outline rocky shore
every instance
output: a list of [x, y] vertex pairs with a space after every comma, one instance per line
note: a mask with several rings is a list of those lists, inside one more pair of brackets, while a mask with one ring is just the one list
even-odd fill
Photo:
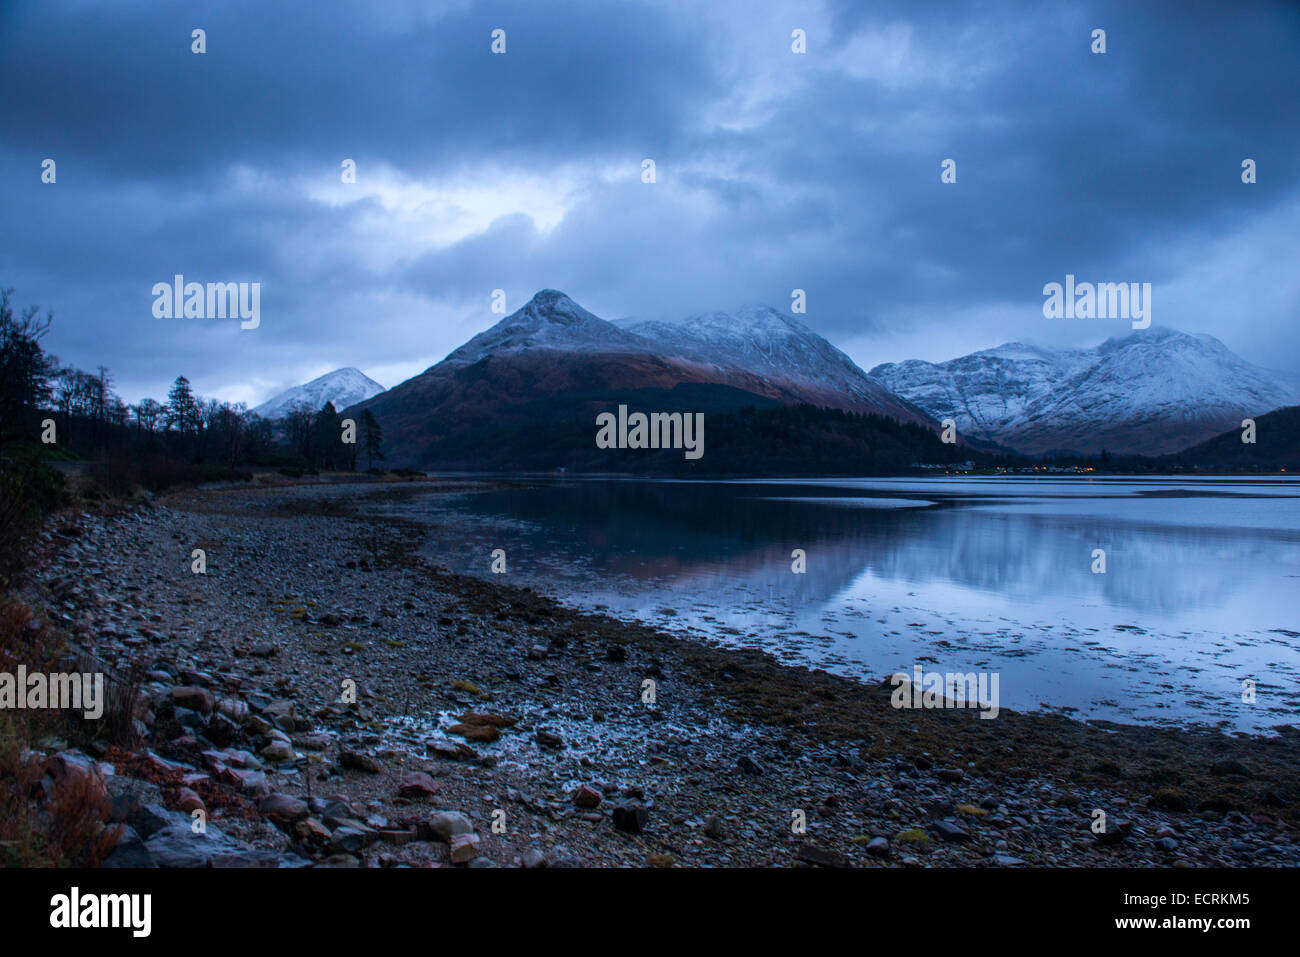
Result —
[[[1292, 728], [1267, 737], [1077, 722], [1057, 715], [1002, 713], [990, 722], [964, 710], [894, 710], [889, 689], [777, 663], [759, 652], [727, 650], [561, 606], [535, 592], [434, 567], [420, 558], [421, 525], [376, 514], [375, 503], [439, 483], [325, 483], [194, 491], [56, 522], [37, 550], [27, 601], [114, 676], [139, 678], [138, 746], [75, 750], [58, 741], [43, 742], [52, 780], [78, 776], [105, 790], [121, 835], [105, 866], [1138, 866], [1294, 866], [1300, 862], [1300, 735]], [[1093, 833], [1096, 810], [1106, 813], [1106, 831]], [[193, 571], [193, 550], [204, 552], [204, 573]]]

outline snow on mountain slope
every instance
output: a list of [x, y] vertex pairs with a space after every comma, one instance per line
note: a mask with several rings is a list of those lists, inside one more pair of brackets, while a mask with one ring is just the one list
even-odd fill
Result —
[[263, 418], [272, 419], [282, 418], [299, 405], [306, 405], [314, 412], [324, 407], [327, 402], [332, 402], [336, 409], [340, 411], [349, 406], [385, 391], [384, 387], [354, 368], [349, 367], [333, 371], [304, 384], [293, 387], [275, 396], [252, 410]]
[[424, 374], [445, 375], [492, 357], [499, 359], [525, 358], [549, 351], [573, 356], [652, 357], [681, 371], [684, 381], [713, 381], [785, 401], [801, 401], [823, 406], [885, 414], [904, 421], [928, 423], [926, 414], [873, 381], [845, 355], [798, 321], [767, 307], [748, 307], [733, 314], [717, 312], [672, 322], [627, 319], [611, 322], [591, 314], [562, 292], [545, 288], [514, 313], [461, 346]]
[[1246, 363], [1213, 337], [1157, 327], [1108, 340], [1096, 349], [1054, 351], [1015, 342], [941, 363], [911, 361], [878, 365], [869, 374], [881, 384], [918, 405], [938, 419], [954, 418], [960, 431], [1030, 453], [1059, 451], [1160, 454], [1180, 450], [1240, 425], [1241, 419], [1300, 401], [1300, 384], [1290, 377]]
[[523, 307], [450, 353], [443, 362], [452, 366], [470, 365], [489, 355], [514, 353], [526, 349], [551, 349], [570, 352], [654, 353], [654, 344], [625, 331], [585, 310], [565, 294], [556, 290], [546, 289], [540, 291]]
[[881, 406], [900, 418], [921, 421], [918, 411], [866, 375], [850, 358], [798, 320], [767, 306], [747, 306], [734, 313], [715, 312], [693, 316], [678, 322], [628, 319], [616, 324], [653, 344], [660, 354], [672, 355], [719, 369], [741, 369], [808, 392], [810, 398], [841, 406], [845, 403], [828, 401], [836, 395], [850, 397], [855, 404]]

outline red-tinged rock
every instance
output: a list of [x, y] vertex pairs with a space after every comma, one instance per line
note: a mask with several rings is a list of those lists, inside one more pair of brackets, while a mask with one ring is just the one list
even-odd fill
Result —
[[258, 806], [259, 810], [263, 815], [276, 821], [288, 822], [307, 818], [309, 814], [309, 808], [305, 801], [291, 795], [280, 793], [271, 793], [261, 799]]
[[269, 792], [266, 776], [264, 772], [260, 771], [237, 769], [229, 769], [236, 779], [237, 785], [243, 792], [258, 795], [263, 795]]
[[573, 796], [574, 803], [577, 807], [591, 809], [598, 807], [603, 800], [603, 796], [601, 792], [587, 784], [583, 784], [574, 791]]
[[174, 704], [205, 714], [210, 714], [214, 710], [216, 702], [212, 693], [205, 688], [192, 686], [180, 686], [171, 689], [170, 695]]
[[489, 726], [499, 728], [505, 728], [513, 726], [519, 719], [499, 714], [467, 712], [461, 716], [459, 720], [461, 724], [476, 726]]
[[466, 863], [480, 855], [481, 841], [477, 834], [470, 833], [453, 835], [449, 842], [451, 863]]
[[228, 765], [224, 752], [215, 750], [202, 751], [200, 756], [208, 767], [214, 771]]
[[456, 761], [472, 761], [478, 757], [477, 751], [465, 744], [444, 739], [435, 739], [425, 742], [428, 753], [447, 760]]
[[461, 736], [470, 741], [485, 743], [492, 743], [500, 738], [501, 733], [497, 727], [492, 725], [472, 725], [464, 723], [458, 723], [447, 728], [448, 733]]
[[433, 795], [439, 789], [439, 784], [428, 774], [419, 771], [406, 774], [399, 785], [399, 794], [408, 797], [415, 797]]
[[310, 843], [325, 844], [329, 842], [331, 835], [331, 831], [316, 818], [310, 817], [295, 823], [295, 831], [301, 840]]
[[196, 810], [200, 810], [206, 812], [206, 807], [203, 801], [195, 791], [188, 787], [181, 787], [179, 791], [177, 803], [177, 807], [181, 810], [187, 812], [192, 812]]
[[146, 758], [155, 774], [164, 776], [171, 771], [193, 771], [194, 769], [188, 765], [163, 758], [152, 751], [146, 752]]

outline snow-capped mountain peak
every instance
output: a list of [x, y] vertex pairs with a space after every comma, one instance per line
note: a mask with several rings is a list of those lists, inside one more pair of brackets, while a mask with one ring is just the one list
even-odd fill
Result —
[[1255, 366], [1239, 358], [1214, 336], [1186, 334], [1163, 326], [1109, 339], [1094, 349], [1058, 351], [1014, 342], [937, 364], [915, 360], [876, 366], [870, 376], [939, 419], [954, 418], [960, 432], [1031, 453], [1065, 450], [1089, 453], [1101, 452], [1158, 454], [1180, 450], [1240, 425], [1241, 419], [1300, 401], [1300, 385], [1292, 377]]
[[726, 384], [771, 397], [857, 411], [874, 411], [906, 421], [929, 422], [928, 417], [913, 405], [896, 397], [871, 379], [845, 355], [798, 320], [767, 306], [746, 306], [733, 313], [711, 312], [673, 322], [630, 318], [612, 322], [593, 315], [562, 292], [544, 288], [525, 305], [449, 354], [445, 360], [425, 372], [434, 375], [452, 373], [493, 357], [505, 362], [537, 360], [545, 353], [588, 359], [597, 357], [659, 370], [657, 381], [706, 381]]
[[317, 411], [330, 401], [338, 411], [385, 391], [384, 387], [354, 368], [346, 367], [325, 374], [304, 384], [292, 387], [278, 394], [251, 410], [265, 419], [278, 419], [284, 417], [297, 407], [304, 405], [313, 411]]
[[527, 304], [450, 353], [445, 361], [454, 365], [469, 365], [493, 354], [515, 352], [530, 348], [588, 352], [598, 351], [615, 353], [651, 351], [652, 345], [587, 311], [559, 290], [545, 289], [536, 293]]

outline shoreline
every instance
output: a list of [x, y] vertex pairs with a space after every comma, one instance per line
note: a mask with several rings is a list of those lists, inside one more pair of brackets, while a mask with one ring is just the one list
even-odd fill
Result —
[[[418, 557], [424, 527], [407, 519], [359, 515], [354, 490], [390, 484], [392, 497], [456, 483], [417, 479], [403, 483], [328, 482], [181, 492], [111, 517], [82, 516], [82, 534], [58, 543], [32, 602], [60, 609], [88, 648], [118, 666], [135, 661], [148, 670], [149, 748], [173, 769], [141, 755], [116, 755], [119, 765], [155, 787], [169, 814], [179, 809], [179, 786], [148, 779], [181, 776], [212, 803], [212, 823], [248, 846], [288, 863], [538, 865], [1176, 866], [1294, 866], [1299, 863], [1300, 733], [1288, 727], [1271, 737], [1097, 722], [1004, 710], [992, 721], [971, 710], [896, 710], [888, 688], [780, 663], [764, 652], [720, 647], [563, 605], [532, 590], [437, 569]], [[223, 700], [246, 706], [223, 742], [212, 740]], [[207, 575], [190, 574], [190, 547], [207, 547]], [[337, 703], [344, 678], [357, 681], [357, 705]], [[48, 584], [93, 568], [54, 597]], [[1103, 836], [1091, 831], [1094, 808], [1113, 824]], [[655, 681], [654, 707], [642, 701], [645, 680]], [[472, 843], [444, 832], [472, 830]]]

